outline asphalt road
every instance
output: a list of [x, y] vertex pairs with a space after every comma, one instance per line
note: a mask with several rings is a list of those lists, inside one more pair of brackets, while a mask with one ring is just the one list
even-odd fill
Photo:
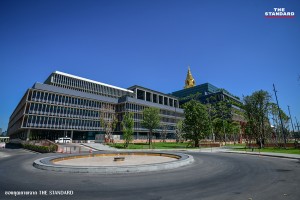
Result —
[[[191, 165], [173, 170], [147, 173], [114, 175], [84, 174], [76, 174], [45, 171], [34, 168], [32, 164], [35, 159], [52, 155], [50, 154], [36, 154], [18, 149], [0, 149], [0, 199], [81, 199], [106, 199], [129, 200], [158, 200], [162, 199], [177, 200], [205, 199], [206, 200], [232, 200], [236, 199], [241, 200], [261, 200], [270, 199], [274, 200], [281, 199], [285, 200], [300, 199], [300, 161], [287, 159], [243, 155], [220, 153], [188, 153], [194, 156], [195, 162]], [[36, 191], [39, 195], [29, 196], [17, 196], [5, 195], [5, 191]], [[53, 190], [62, 191], [72, 191], [74, 195], [49, 195]], [[39, 191], [47, 191], [47, 195], [40, 195]]]

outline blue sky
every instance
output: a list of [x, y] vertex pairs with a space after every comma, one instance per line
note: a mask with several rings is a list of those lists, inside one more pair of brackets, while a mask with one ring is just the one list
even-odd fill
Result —
[[[188, 65], [190, 65], [192, 72], [197, 84], [208, 82], [218, 87], [223, 88], [240, 97], [261, 89], [269, 91], [273, 95], [272, 86], [274, 82], [277, 88], [280, 106], [287, 112], [287, 105], [290, 105], [292, 114], [300, 120], [300, 82], [297, 78], [300, 74], [300, 2], [296, 0], [254, 0], [250, 1], [232, 0], [184, 0], [178, 1], [172, 0], [119, 0], [96, 1], [86, 0], [77, 1], [71, 0], [32, 1], [0, 0], [0, 63], [1, 75], [0, 128], [6, 129], [9, 117], [26, 90], [36, 82], [43, 82], [51, 72], [57, 70], [125, 88], [136, 84], [166, 93], [178, 90], [183, 88]], [[272, 11], [276, 7], [284, 7], [288, 11], [294, 11], [297, 17], [290, 19], [268, 19], [264, 17], [264, 12]]]

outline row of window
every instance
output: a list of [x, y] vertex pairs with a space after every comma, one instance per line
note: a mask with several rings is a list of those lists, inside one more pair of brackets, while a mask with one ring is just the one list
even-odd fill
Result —
[[100, 117], [100, 111], [82, 109], [67, 107], [53, 105], [38, 103], [29, 103], [25, 113], [32, 114], [48, 115], [57, 116], [69, 117], [78, 118], [96, 118], [96, 119]]
[[[148, 129], [143, 128], [140, 122], [134, 122], [134, 129], [137, 130], [146, 130]], [[168, 125], [170, 126], [166, 126], [165, 129], [166, 130], [170, 131], [171, 130], [175, 130], [175, 126]], [[160, 127], [156, 130], [158, 131], [162, 131], [163, 127]]]
[[[137, 112], [142, 111], [147, 107], [139, 105], [130, 103], [126, 103], [125, 106], [126, 110], [132, 112]], [[183, 117], [183, 113], [179, 113], [174, 111], [176, 110], [172, 111], [160, 109], [160, 114], [163, 115], [178, 117]], [[121, 111], [124, 111], [124, 105], [123, 107], [119, 107], [119, 111], [117, 112]]]
[[69, 96], [58, 94], [41, 91], [32, 90], [29, 94], [28, 100], [42, 102], [46, 102], [52, 104], [62, 105], [69, 106], [84, 108], [95, 109], [100, 109], [100, 108], [109, 110], [113, 110], [115, 109], [115, 105], [108, 103], [86, 99], [77, 98]]
[[[63, 118], [50, 117], [44, 116], [39, 116], [29, 115], [25, 117], [24, 122], [24, 127], [33, 128], [42, 128], [63, 129], [67, 129], [86, 130], [102, 130], [101, 123], [100, 121], [88, 120], [75, 119]], [[145, 130], [139, 122], [134, 122], [134, 129], [139, 130]], [[168, 130], [173, 130], [175, 126], [168, 126]]]
[[177, 103], [178, 104], [176, 99], [171, 98], [164, 96], [153, 93], [148, 92], [143, 90], [137, 89], [137, 99], [143, 100], [151, 102], [156, 103], [163, 105], [174, 107], [178, 107]]
[[[40, 115], [57, 116], [61, 117], [78, 118], [82, 118], [99, 119], [100, 117], [109, 118], [111, 117], [112, 113], [108, 113], [104, 112], [102, 114], [98, 111], [92, 110], [87, 110], [74, 108], [58, 106], [45, 104], [37, 103], [29, 103], [27, 108], [26, 111], [27, 114], [35, 114]], [[172, 123], [176, 123], [176, 119], [173, 118], [163, 117], [162, 116], [161, 121], [166, 122]], [[134, 119], [137, 120], [141, 120], [144, 118], [143, 117], [142, 113], [134, 113]]]
[[24, 127], [43, 128], [65, 129], [89, 130], [99, 130], [101, 129], [100, 125], [101, 125], [100, 121], [86, 120], [77, 119], [61, 118], [52, 117], [42, 116], [29, 115], [24, 118]]

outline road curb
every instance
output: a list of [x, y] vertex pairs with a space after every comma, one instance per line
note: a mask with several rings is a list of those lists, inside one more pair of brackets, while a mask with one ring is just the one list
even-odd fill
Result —
[[292, 156], [293, 155], [289, 156], [284, 155], [272, 154], [257, 153], [251, 152], [246, 152], [230, 151], [225, 151], [222, 153], [229, 153], [242, 154], [246, 155], [261, 156], [271, 157], [282, 158], [293, 159], [300, 160], [300, 158]]
[[57, 165], [52, 162], [52, 160], [57, 159], [64, 158], [68, 159], [68, 157], [73, 157], [86, 155], [87, 156], [94, 156], [97, 154], [111, 154], [111, 152], [107, 152], [107, 153], [85, 154], [64, 155], [48, 157], [35, 160], [33, 166], [39, 169], [53, 171], [61, 172], [78, 173], [88, 173], [111, 174], [134, 173], [157, 171], [173, 169], [188, 165], [194, 162], [193, 156], [187, 154], [179, 153], [166, 153], [162, 152], [158, 153], [151, 152], [123, 152], [125, 153], [116, 152], [116, 154], [121, 155], [133, 155], [134, 153], [138, 154], [143, 153], [147, 156], [147, 154], [157, 154], [157, 156], [170, 156], [172, 157], [177, 156], [179, 160], [173, 161], [160, 163], [150, 164], [133, 165], [113, 166], [75, 166]]

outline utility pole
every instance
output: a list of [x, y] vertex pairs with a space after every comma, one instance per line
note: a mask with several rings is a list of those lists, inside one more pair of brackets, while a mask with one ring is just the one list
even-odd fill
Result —
[[300, 131], [299, 129], [299, 125], [296, 117], [295, 118], [297, 126], [298, 132]]
[[295, 118], [296, 122], [298, 131], [298, 135], [299, 137], [300, 129], [299, 131], [299, 126], [296, 116]]
[[284, 148], [286, 148], [286, 136], [284, 130], [282, 119], [279, 105], [277, 95], [277, 91], [276, 91], [274, 83], [273, 84], [273, 90], [275, 94], [277, 104], [279, 115], [280, 120], [281, 124], [281, 127], [284, 139]]
[[292, 119], [290, 111], [290, 106], [288, 104], [288, 109], [290, 117], [292, 127], [294, 136], [295, 136], [295, 132], [294, 127], [292, 120]]

